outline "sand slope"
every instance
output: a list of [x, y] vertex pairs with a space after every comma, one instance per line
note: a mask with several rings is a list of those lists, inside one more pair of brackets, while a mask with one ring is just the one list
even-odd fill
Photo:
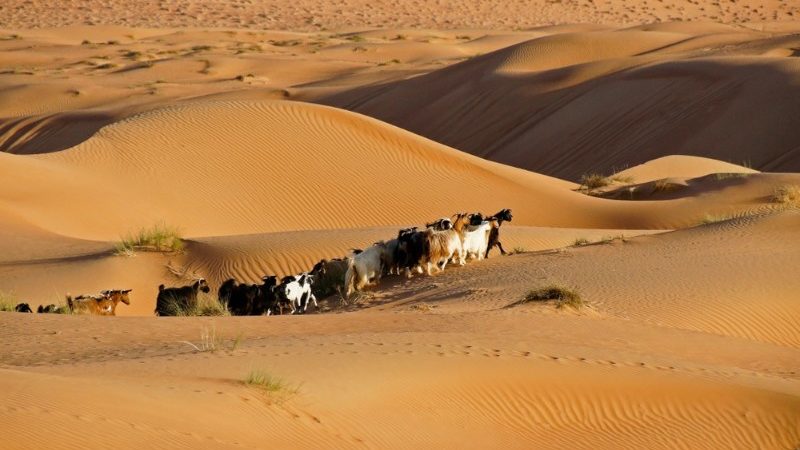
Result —
[[[800, 343], [796, 278], [788, 268], [797, 265], [797, 210], [612, 243], [588, 246], [559, 253], [525, 253], [472, 264], [435, 277], [387, 283], [359, 312], [298, 317], [196, 318], [102, 318], [1, 313], [2, 424], [17, 431], [11, 448], [104, 444], [127, 448], [148, 445], [178, 447], [380, 447], [409, 448], [432, 444], [463, 447], [503, 445], [513, 448], [791, 448], [800, 438], [800, 388], [796, 366]], [[557, 309], [551, 304], [530, 304], [506, 309], [529, 289], [552, 281], [576, 287], [589, 304], [579, 311]], [[265, 370], [300, 391], [266, 394], [241, 382], [252, 369]], [[198, 352], [183, 341], [199, 345], [204, 332], [219, 336], [216, 352]], [[33, 431], [43, 420], [60, 439], [56, 442]]]
[[798, 45], [797, 36], [748, 31], [724, 25], [667, 24], [608, 31], [580, 31], [541, 37], [411, 79], [364, 87], [322, 98], [321, 102], [368, 114], [443, 143], [486, 158], [562, 178], [576, 180], [584, 173], [597, 172], [607, 174], [660, 157], [675, 154], [703, 156], [771, 171], [797, 171], [800, 165], [796, 127], [789, 125], [800, 113], [794, 100], [800, 66], [793, 50]]

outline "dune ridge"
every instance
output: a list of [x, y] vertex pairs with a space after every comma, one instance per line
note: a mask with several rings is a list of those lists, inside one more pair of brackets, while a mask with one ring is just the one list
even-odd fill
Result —
[[[792, 172], [798, 170], [797, 147], [800, 140], [786, 120], [797, 115], [797, 105], [790, 101], [800, 67], [790, 48], [797, 47], [796, 33], [775, 34], [724, 27], [716, 29], [699, 24], [656, 24], [645, 27], [548, 35], [499, 50], [418, 77], [356, 88], [322, 97], [317, 101], [370, 115], [445, 144], [499, 162], [574, 181], [589, 172], [608, 174], [661, 157], [676, 154], [709, 157], [762, 170]], [[737, 126], [745, 116], [748, 127]]]

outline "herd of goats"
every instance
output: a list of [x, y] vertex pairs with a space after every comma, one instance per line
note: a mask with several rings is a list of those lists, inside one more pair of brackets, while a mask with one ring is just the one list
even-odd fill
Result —
[[[233, 315], [303, 314], [311, 302], [317, 307], [317, 296], [325, 296], [338, 292], [346, 298], [381, 279], [383, 275], [405, 273], [406, 278], [415, 273], [431, 275], [436, 271], [442, 271], [449, 262], [463, 266], [469, 258], [480, 260], [488, 257], [489, 251], [496, 246], [502, 254], [506, 254], [499, 239], [500, 225], [512, 219], [511, 209], [504, 209], [490, 217], [478, 213], [458, 213], [449, 218], [442, 218], [427, 224], [424, 230], [413, 227], [400, 230], [396, 238], [377, 242], [365, 250], [354, 249], [348, 257], [320, 261], [310, 271], [284, 277], [279, 281], [275, 275], [262, 277], [262, 284], [237, 283], [233, 277], [222, 283], [218, 291], [218, 302]], [[42, 313], [64, 312], [100, 315], [114, 315], [118, 303], [130, 304], [129, 294], [131, 289], [123, 290], [106, 290], [97, 295], [67, 296], [67, 305], [60, 307], [53, 305], [39, 306], [37, 312]], [[189, 286], [173, 287], [160, 286], [154, 314], [161, 316], [182, 315], [197, 308], [199, 292], [210, 293], [210, 287], [202, 277]], [[16, 312], [33, 312], [26, 302], [16, 305]]]

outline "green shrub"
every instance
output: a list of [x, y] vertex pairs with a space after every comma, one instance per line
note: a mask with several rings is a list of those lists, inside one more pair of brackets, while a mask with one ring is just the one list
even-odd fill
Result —
[[143, 228], [136, 232], [123, 237], [120, 242], [116, 244], [116, 253], [121, 255], [128, 254], [134, 251], [178, 252], [184, 250], [184, 243], [182, 239], [178, 228], [161, 223], [148, 228]]

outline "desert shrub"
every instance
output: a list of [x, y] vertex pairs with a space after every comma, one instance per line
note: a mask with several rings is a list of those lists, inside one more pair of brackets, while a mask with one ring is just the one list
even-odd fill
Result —
[[193, 306], [184, 304], [180, 299], [172, 296], [168, 296], [164, 299], [163, 308], [165, 315], [172, 316], [230, 316], [227, 305], [219, 301], [214, 294], [210, 293], [199, 292], [197, 298], [197, 304]]
[[786, 205], [792, 205], [796, 206], [800, 205], [800, 186], [796, 185], [783, 185], [775, 188], [772, 198], [773, 202]]
[[129, 254], [134, 251], [178, 252], [183, 250], [184, 244], [178, 228], [161, 223], [148, 228], [141, 228], [138, 232], [132, 233], [122, 237], [121, 241], [116, 244], [116, 254]]
[[617, 174], [610, 177], [609, 176], [609, 181], [618, 183], [627, 184], [632, 183], [635, 179], [631, 176], [619, 175]]
[[299, 393], [299, 387], [290, 384], [281, 378], [273, 375], [266, 371], [253, 369], [247, 374], [243, 381], [245, 385], [259, 389], [269, 394], [293, 395]]
[[11, 312], [15, 311], [15, 307], [19, 300], [11, 294], [0, 291], [0, 311]]
[[525, 295], [523, 299], [510, 306], [516, 306], [530, 302], [543, 302], [554, 301], [557, 308], [563, 308], [567, 306], [578, 309], [585, 304], [577, 290], [553, 284], [548, 286], [531, 290]]
[[738, 172], [736, 173], [715, 173], [714, 176], [715, 180], [720, 181], [728, 179], [739, 178], [745, 178], [752, 174], [748, 173], [744, 173]]
[[587, 190], [591, 190], [607, 186], [610, 184], [610, 180], [606, 177], [600, 174], [594, 173], [586, 174], [581, 176], [581, 185], [586, 187]]

